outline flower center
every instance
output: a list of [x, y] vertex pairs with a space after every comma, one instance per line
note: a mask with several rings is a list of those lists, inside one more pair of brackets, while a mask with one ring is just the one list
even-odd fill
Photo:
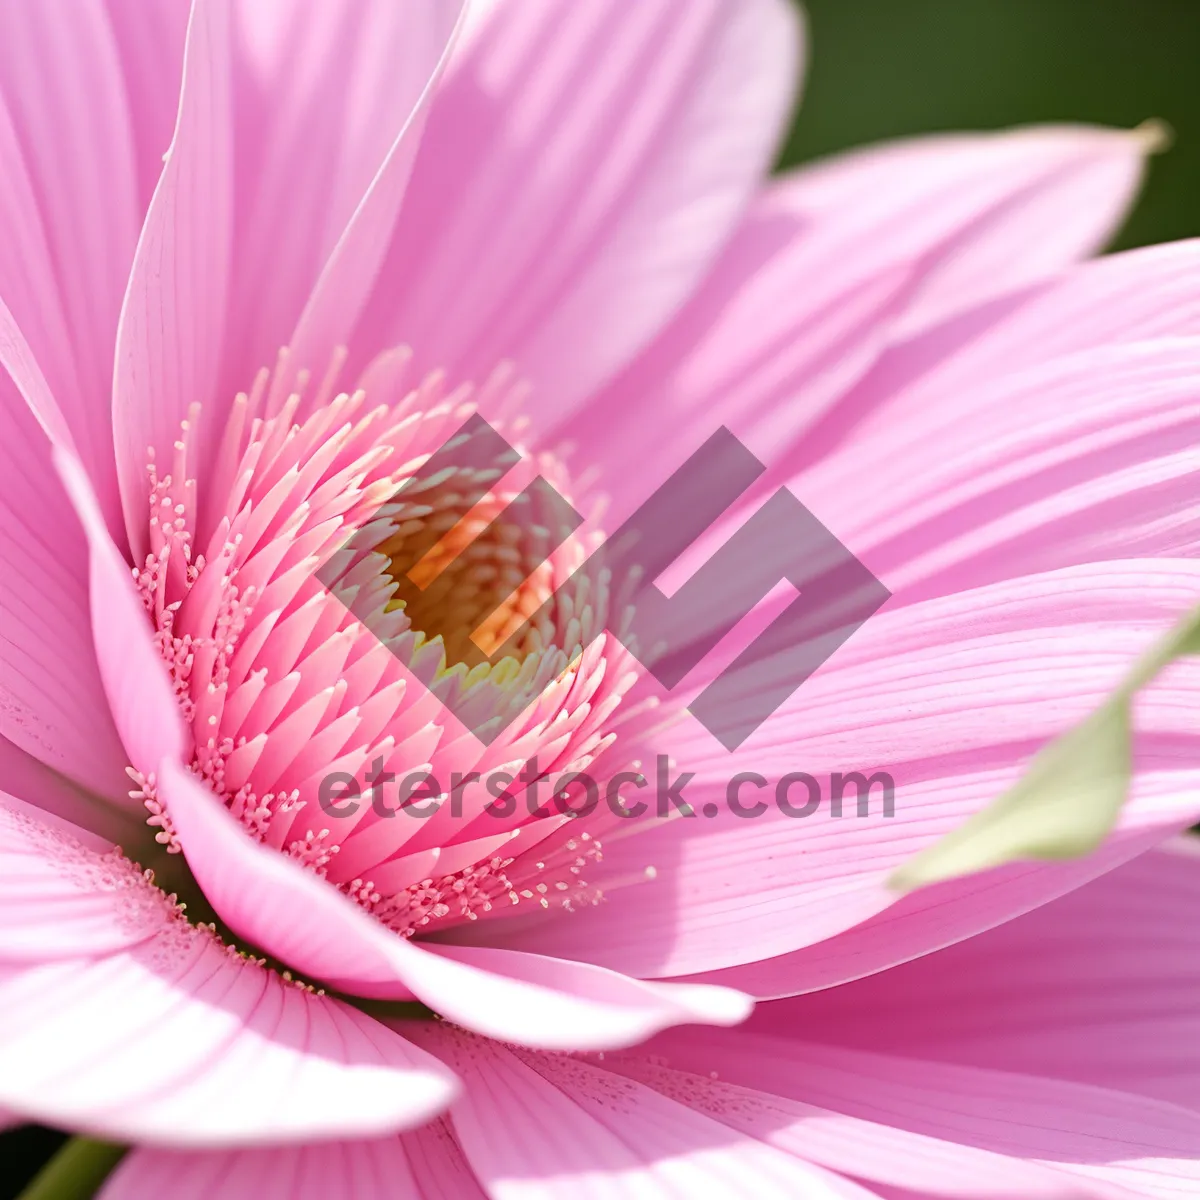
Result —
[[553, 597], [560, 562], [552, 554], [571, 532], [571, 527], [547, 529], [575, 513], [541, 477], [524, 490], [499, 486], [513, 464], [507, 445], [485, 422], [467, 425], [477, 431], [454, 438], [403, 484], [394, 502], [381, 511], [391, 517], [396, 530], [377, 547], [387, 559], [386, 573], [398, 588], [387, 609], [404, 609], [413, 628], [442, 641], [448, 666], [480, 667], [505, 645], [518, 665], [557, 638], [553, 622], [532, 620]]
[[405, 608], [413, 628], [443, 640], [447, 664], [478, 665], [481, 656], [490, 656], [515, 635], [521, 660], [535, 651], [535, 639], [525, 623], [552, 596], [553, 570], [549, 562], [539, 561], [520, 546], [522, 530], [495, 499], [468, 515], [450, 498], [435, 497], [433, 502], [442, 504], [428, 519], [429, 525], [444, 535], [425, 551], [426, 529], [418, 528], [411, 536], [401, 531], [381, 548], [391, 561], [387, 572], [404, 594], [392, 600], [390, 608]]
[[[607, 596], [593, 581], [572, 579], [586, 549], [565, 536], [554, 501], [566, 478], [554, 464], [538, 459], [513, 481], [492, 465], [445, 470], [439, 455], [475, 413], [479, 398], [469, 387], [448, 393], [438, 376], [411, 384], [407, 356], [396, 351], [373, 362], [356, 391], [336, 393], [332, 369], [321, 387], [285, 395], [266, 371], [234, 404], [223, 430], [201, 429], [199, 409], [188, 414], [168, 472], [150, 459], [150, 553], [134, 574], [194, 741], [192, 767], [255, 838], [297, 859], [405, 936], [532, 903], [568, 907], [598, 898], [583, 872], [600, 855], [594, 828], [531, 790], [541, 780], [583, 770], [614, 741], [614, 713], [633, 678], [624, 649], [605, 632]], [[168, 849], [179, 846], [152, 779], [137, 778], [139, 794]], [[514, 408], [518, 393], [500, 372], [482, 389], [491, 409]], [[356, 800], [329, 805], [329, 780], [335, 780]], [[554, 477], [554, 489], [526, 484], [537, 472]], [[504, 793], [488, 781], [511, 779]], [[488, 737], [474, 736], [494, 717]]]

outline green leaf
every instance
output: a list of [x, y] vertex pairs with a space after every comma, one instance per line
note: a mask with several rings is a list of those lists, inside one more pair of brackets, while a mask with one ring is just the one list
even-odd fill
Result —
[[1024, 777], [990, 806], [902, 866], [888, 881], [891, 888], [906, 891], [1024, 859], [1052, 860], [1079, 857], [1097, 848], [1113, 828], [1128, 794], [1132, 773], [1132, 704], [1137, 692], [1155, 679], [1168, 665], [1184, 656], [1200, 655], [1200, 611], [1198, 607], [1136, 663], [1113, 695], [1081, 724], [1042, 749], [1035, 757]]
[[1183, 632], [1180, 641], [1179, 657], [1190, 656], [1188, 657], [1200, 656], [1200, 608]]
[[127, 1148], [83, 1137], [76, 1137], [67, 1141], [21, 1194], [19, 1200], [86, 1200], [94, 1195], [126, 1152]]
[[1119, 690], [1132, 694], [1155, 679], [1166, 666], [1180, 658], [1200, 655], [1200, 606], [1177, 625], [1153, 648], [1139, 660]]

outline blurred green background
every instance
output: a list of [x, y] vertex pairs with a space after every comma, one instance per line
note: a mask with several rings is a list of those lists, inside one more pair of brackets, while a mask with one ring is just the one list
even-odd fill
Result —
[[[1166, 120], [1175, 131], [1174, 148], [1154, 161], [1145, 195], [1117, 244], [1127, 246], [1200, 234], [1200, 0], [808, 0], [811, 51], [806, 96], [782, 160], [788, 166], [853, 145], [925, 131], [993, 128], [1038, 121], [1087, 121], [1130, 127], [1152, 117]], [[60, 1140], [48, 1130], [28, 1129], [0, 1136], [0, 1199], [15, 1196], [29, 1176]]]
[[1131, 127], [1150, 117], [1164, 119], [1175, 132], [1174, 146], [1153, 162], [1146, 192], [1117, 245], [1128, 246], [1200, 235], [1200, 0], [806, 0], [810, 35], [810, 63], [805, 97], [782, 161], [788, 166], [849, 146], [925, 131], [998, 128], [1027, 122], [1084, 121]]

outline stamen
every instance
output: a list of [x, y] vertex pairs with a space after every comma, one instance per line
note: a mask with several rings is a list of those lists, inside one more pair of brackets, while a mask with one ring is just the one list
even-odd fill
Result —
[[[235, 399], [222, 430], [205, 430], [212, 457], [201, 463], [194, 448], [205, 413], [190, 408], [165, 474], [151, 453], [147, 461], [149, 552], [133, 574], [180, 707], [194, 734], [193, 772], [217, 794], [254, 839], [297, 860], [404, 937], [520, 909], [574, 908], [601, 898], [583, 872], [602, 857], [598, 840], [554, 811], [499, 820], [478, 809], [457, 819], [433, 802], [425, 822], [382, 816], [368, 799], [333, 829], [321, 826], [320, 783], [335, 770], [360, 780], [407, 776], [421, 764], [436, 778], [467, 770], [516, 772], [535, 758], [558, 773], [583, 770], [613, 746], [617, 707], [634, 680], [625, 650], [605, 632], [611, 598], [606, 577], [579, 578], [563, 589], [592, 546], [579, 537], [544, 555], [546, 529], [519, 530], [496, 520], [522, 488], [499, 474], [483, 488], [453, 472], [405, 492], [404, 487], [482, 404], [493, 422], [507, 412], [507, 438], [517, 438], [522, 389], [505, 367], [480, 388], [449, 391], [438, 373], [410, 384], [408, 354], [398, 351], [377, 358], [354, 391], [337, 391], [345, 356], [339, 352], [307, 396], [305, 379], [285, 392], [286, 358]], [[181, 846], [152, 778], [129, 772], [159, 842], [175, 853]], [[512, 706], [516, 720], [488, 747], [465, 738], [442, 706], [451, 700], [460, 719], [471, 723]], [[396, 572], [418, 544], [434, 548], [409, 577], [427, 585], [418, 598], [399, 602]], [[487, 654], [522, 629], [518, 654], [472, 666], [463, 659], [469, 640]], [[556, 464], [542, 457], [527, 463], [565, 493], [569, 484]], [[327, 591], [317, 576], [332, 564], [337, 584]], [[525, 627], [553, 596], [553, 615]]]
[[147, 824], [160, 830], [154, 837], [158, 843], [165, 846], [168, 853], [177, 854], [181, 852], [181, 844], [165, 809], [157, 797], [154, 773], [145, 775], [131, 767], [127, 767], [126, 771], [136, 786], [128, 793], [132, 799], [141, 800], [150, 814], [147, 820]]

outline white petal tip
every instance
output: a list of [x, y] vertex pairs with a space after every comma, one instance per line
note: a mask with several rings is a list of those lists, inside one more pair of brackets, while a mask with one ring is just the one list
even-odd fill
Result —
[[1144, 153], [1148, 155], [1157, 155], [1165, 153], [1173, 147], [1176, 137], [1174, 128], [1164, 119], [1155, 117], [1145, 120], [1131, 132], [1140, 141]]

